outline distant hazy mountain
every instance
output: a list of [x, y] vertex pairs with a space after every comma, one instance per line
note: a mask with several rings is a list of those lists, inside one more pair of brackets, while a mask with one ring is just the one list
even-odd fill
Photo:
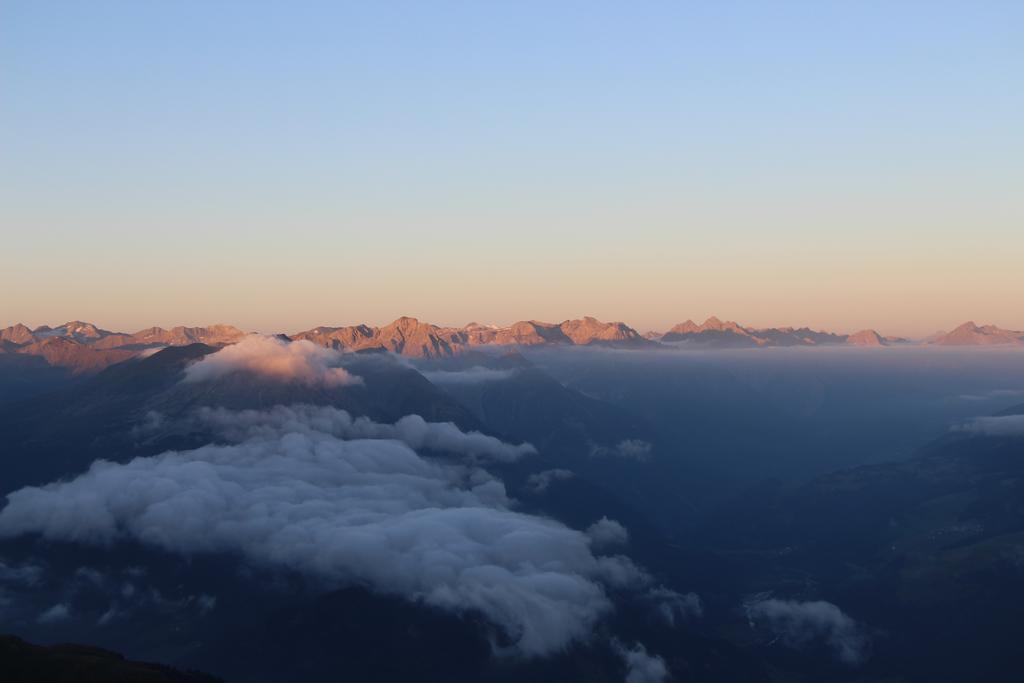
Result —
[[76, 320], [68, 322], [54, 329], [48, 326], [41, 326], [32, 331], [31, 336], [36, 340], [54, 337], [64, 337], [90, 343], [114, 333], [101, 329], [90, 323]]
[[242, 331], [229, 325], [214, 325], [207, 327], [177, 327], [167, 330], [156, 326], [133, 333], [112, 332], [83, 321], [71, 321], [57, 327], [42, 326], [32, 329], [20, 323], [0, 330], [0, 348], [5, 352], [42, 357], [49, 366], [69, 369], [74, 374], [86, 374], [98, 371], [137, 355], [139, 351], [167, 346], [181, 346], [196, 343], [201, 343], [216, 346], [236, 342], [246, 334]]
[[933, 344], [947, 346], [970, 346], [1016, 344], [1024, 344], [1024, 332], [1008, 330], [991, 325], [978, 326], [973, 322], [967, 322], [948, 333], [938, 335], [929, 342]]
[[547, 344], [578, 345], [598, 345], [628, 348], [650, 346], [651, 342], [622, 322], [606, 323], [590, 317], [555, 324], [536, 321], [521, 321], [507, 327], [492, 327], [472, 323], [462, 328], [440, 327], [409, 317], [403, 317], [380, 328], [363, 325], [340, 327], [319, 327], [292, 335], [292, 340], [305, 339], [323, 346], [349, 350], [381, 349], [407, 356], [426, 358], [449, 356], [471, 347], [485, 345], [514, 345], [533, 346]]
[[14, 351], [23, 354], [39, 356], [45, 359], [50, 366], [67, 368], [76, 374], [96, 371], [134, 356], [135, 352], [128, 349], [98, 349], [69, 337], [51, 336], [21, 346]]
[[847, 343], [852, 345], [863, 346], [884, 346], [889, 344], [889, 341], [874, 330], [866, 329], [857, 332], [847, 337]]
[[99, 328], [91, 323], [79, 321], [71, 321], [57, 327], [42, 326], [32, 329], [20, 323], [0, 330], [0, 341], [7, 341], [22, 346], [51, 339], [64, 339], [101, 349], [112, 349], [126, 346], [149, 347], [197, 343], [222, 344], [236, 341], [245, 335], [243, 331], [228, 325], [214, 325], [207, 327], [189, 327], [179, 326], [168, 330], [158, 327], [152, 327], [133, 333], [113, 332]]
[[96, 343], [96, 347], [113, 348], [119, 346], [138, 346], [142, 347], [165, 346], [177, 346], [198, 343], [217, 345], [232, 343], [242, 338], [246, 333], [230, 325], [212, 325], [205, 327], [190, 327], [178, 326], [169, 330], [158, 327], [152, 327], [127, 335], [122, 334], [110, 335]]
[[828, 344], [843, 344], [847, 342], [848, 336], [802, 328], [783, 327], [759, 329], [742, 326], [732, 321], [722, 321], [715, 317], [710, 317], [704, 323], [699, 325], [691, 320], [676, 325], [659, 339], [663, 342], [688, 342], [710, 347], [725, 348], [784, 346], [812, 346]]
[[408, 317], [402, 317], [387, 325], [379, 328], [362, 325], [339, 327], [320, 327], [293, 335], [291, 339], [298, 340], [304, 339], [326, 347], [353, 351], [375, 349], [393, 352], [402, 355], [417, 357], [435, 357], [453, 354], [453, 345], [459, 343], [458, 330], [451, 328], [443, 328]]
[[[846, 335], [800, 327], [754, 328], [712, 317], [699, 324], [689, 320], [676, 325], [663, 334], [652, 332], [641, 334], [623, 322], [604, 322], [590, 316], [556, 323], [528, 320], [501, 327], [471, 323], [463, 327], [442, 327], [407, 316], [380, 327], [362, 324], [342, 327], [322, 326], [281, 338], [307, 340], [324, 347], [352, 351], [380, 350], [414, 358], [440, 358], [454, 356], [479, 346], [599, 346], [628, 349], [658, 348], [662, 344], [686, 344], [706, 348], [748, 348], [834, 345], [883, 346], [910, 341], [899, 337], [888, 337], [869, 329]], [[38, 355], [52, 367], [66, 368], [74, 374], [93, 373], [148, 349], [198, 343], [217, 346], [238, 342], [247, 333], [228, 324], [199, 327], [149, 328], [132, 333], [108, 331], [86, 322], [71, 321], [57, 327], [42, 326], [32, 329], [21, 323], [0, 330], [0, 353]], [[923, 343], [952, 346], [1011, 344], [1024, 344], [1024, 332], [1001, 329], [993, 325], [979, 326], [970, 321], [948, 333], [940, 333], [925, 339]]]
[[5, 342], [9, 342], [15, 344], [23, 344], [30, 343], [35, 340], [31, 329], [20, 323], [19, 323], [4, 329], [0, 330], [0, 341]]

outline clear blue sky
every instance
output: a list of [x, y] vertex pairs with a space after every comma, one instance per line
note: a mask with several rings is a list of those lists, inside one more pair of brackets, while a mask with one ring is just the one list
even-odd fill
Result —
[[54, 324], [76, 317], [119, 328], [221, 321], [269, 331], [415, 315], [441, 323], [504, 322], [525, 317], [559, 319], [588, 313], [649, 328], [713, 314], [752, 324], [812, 324], [846, 331], [867, 326], [902, 334], [924, 333], [968, 319], [1024, 327], [1024, 2], [260, 2], [192, 1], [61, 2], [5, 0], [0, 5], [0, 265], [5, 276], [0, 323]]

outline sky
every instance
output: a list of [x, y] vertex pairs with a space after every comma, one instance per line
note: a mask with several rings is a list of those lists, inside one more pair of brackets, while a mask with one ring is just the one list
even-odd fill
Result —
[[804, 325], [846, 332], [870, 326], [888, 334], [923, 335], [969, 320], [1024, 330], [1024, 39], [1024, 2], [308, 2], [2, 0], [0, 15], [0, 325], [88, 320], [112, 329], [222, 322], [264, 331], [295, 331], [323, 324], [384, 323], [402, 314], [445, 324], [598, 316], [648, 330], [714, 315], [752, 325]]

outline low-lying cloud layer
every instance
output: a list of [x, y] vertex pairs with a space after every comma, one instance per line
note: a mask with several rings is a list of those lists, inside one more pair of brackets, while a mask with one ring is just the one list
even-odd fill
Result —
[[365, 417], [354, 418], [346, 411], [327, 406], [296, 405], [292, 406], [277, 406], [268, 410], [231, 411], [221, 408], [202, 408], [197, 414], [200, 421], [228, 439], [239, 441], [255, 437], [271, 437], [276, 434], [293, 433], [312, 435], [319, 433], [346, 439], [391, 439], [400, 441], [415, 450], [429, 449], [487, 461], [510, 462], [526, 455], [536, 454], [536, 449], [529, 443], [513, 445], [479, 432], [464, 432], [452, 423], [428, 422], [418, 415], [405, 416], [392, 425], [375, 422]]
[[527, 486], [530, 491], [535, 494], [542, 494], [556, 481], [560, 481], [570, 479], [575, 476], [572, 470], [557, 468], [542, 471], [529, 476], [527, 482]]
[[815, 641], [822, 641], [832, 649], [838, 659], [849, 664], [859, 664], [867, 657], [869, 640], [858, 624], [835, 605], [825, 601], [812, 601], [804, 602], [774, 599], [759, 599], [744, 605], [751, 625], [762, 622], [789, 647], [801, 648]]
[[591, 455], [599, 457], [607, 456], [618, 457], [637, 460], [642, 462], [649, 459], [653, 448], [649, 442], [639, 439], [626, 439], [612, 446], [594, 446], [591, 450]]
[[989, 436], [1024, 436], [1024, 415], [1006, 415], [1000, 416], [978, 417], [956, 428], [957, 431], [962, 431]]
[[600, 548], [623, 544], [628, 542], [628, 531], [620, 522], [603, 517], [587, 528], [586, 532], [595, 547]]
[[649, 590], [644, 596], [654, 604], [659, 614], [669, 626], [674, 627], [683, 622], [703, 616], [703, 604], [699, 596], [695, 593], [691, 592], [683, 594], [663, 586], [659, 586]]
[[515, 369], [493, 369], [480, 366], [476, 366], [465, 370], [449, 371], [438, 370], [421, 372], [431, 382], [438, 384], [464, 385], [506, 380], [517, 374]]
[[630, 648], [615, 640], [613, 646], [626, 665], [627, 669], [625, 683], [661, 683], [669, 678], [669, 673], [664, 660], [659, 656], [648, 654], [644, 645], [639, 643]]
[[25, 586], [31, 586], [39, 583], [43, 575], [43, 568], [39, 566], [30, 564], [16, 565], [9, 565], [0, 559], [0, 584], [9, 583], [19, 584]]
[[261, 565], [295, 570], [336, 585], [356, 583], [457, 612], [476, 610], [501, 627], [524, 655], [545, 655], [589, 634], [595, 622], [612, 607], [605, 587], [644, 586], [646, 575], [625, 557], [595, 555], [588, 536], [554, 521], [513, 511], [503, 484], [470, 460], [455, 462], [420, 457], [409, 444], [443, 449], [452, 444], [458, 454], [493, 449], [486, 437], [447, 430], [439, 434], [415, 420], [405, 426], [362, 423], [339, 411], [289, 408], [264, 413], [211, 411], [206, 416], [239, 442], [135, 459], [123, 465], [99, 460], [77, 479], [12, 492], [0, 516], [0, 538], [35, 532], [53, 540], [105, 545], [127, 538], [177, 553], [233, 552]]
[[997, 389], [979, 394], [960, 394], [957, 398], [967, 401], [989, 401], [1001, 399], [1013, 399], [1019, 397], [1024, 397], [1024, 390], [1016, 389]]
[[141, 616], [145, 619], [179, 617], [187, 613], [202, 617], [213, 611], [217, 603], [216, 595], [188, 593], [178, 581], [163, 590], [148, 584], [145, 569], [138, 566], [130, 566], [115, 570], [82, 566], [72, 569], [66, 566], [46, 567], [31, 560], [19, 565], [0, 562], [0, 620], [11, 629], [32, 622], [43, 626], [73, 622], [104, 627], [113, 623]]
[[328, 387], [362, 384], [362, 379], [339, 367], [344, 354], [339, 351], [318, 346], [306, 340], [288, 342], [281, 339], [259, 335], [249, 335], [237, 343], [223, 348], [190, 365], [186, 370], [185, 382], [204, 382], [237, 372], [247, 372], [261, 375], [281, 381], [289, 381]]
[[66, 603], [58, 603], [44, 611], [38, 616], [37, 621], [44, 624], [65, 621], [69, 619], [71, 615], [70, 608]]

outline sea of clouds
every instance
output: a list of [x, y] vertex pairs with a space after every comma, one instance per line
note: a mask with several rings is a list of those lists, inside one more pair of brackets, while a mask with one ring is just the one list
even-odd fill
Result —
[[[148, 414], [133, 432], [178, 423], [190, 432], [209, 434], [207, 445], [119, 462], [97, 460], [81, 476], [11, 492], [0, 514], [0, 540], [34, 533], [52, 541], [108, 546], [127, 540], [178, 554], [226, 553], [265, 569], [298, 572], [330, 586], [359, 585], [457, 613], [474, 612], [486, 617], [520, 655], [544, 656], [591, 637], [598, 622], [613, 609], [611, 592], [632, 591], [672, 624], [701, 613], [700, 599], [655, 585], [645, 571], [619, 552], [630, 538], [625, 526], [602, 516], [584, 531], [543, 516], [520, 512], [501, 481], [485, 468], [537, 454], [532, 444], [509, 444], [495, 437], [412, 415], [384, 424], [328, 406], [298, 405], [239, 411], [204, 406], [184, 415]], [[182, 384], [213, 382], [229, 374], [246, 373], [280, 381], [336, 388], [365, 383], [343, 367], [343, 352], [254, 334], [188, 366]], [[661, 681], [668, 675], [665, 663], [638, 643], [628, 647], [613, 641], [630, 681]], [[530, 491], [539, 493], [573, 473], [555, 468], [530, 477]], [[651, 449], [642, 441], [618, 444], [614, 453], [643, 460]], [[70, 605], [58, 603], [40, 615], [39, 624], [71, 619]], [[452, 381], [495, 381], [506, 377], [475, 370]], [[4, 578], [22, 580], [30, 570], [0, 564]], [[117, 619], [125, 609], [113, 604], [99, 623]], [[210, 608], [214, 598], [201, 596]]]
[[[479, 457], [506, 459], [528, 451], [482, 435], [462, 432], [452, 425], [426, 423], [418, 418], [388, 426], [354, 418], [334, 409], [302, 406], [260, 411], [209, 410], [200, 417], [236, 441], [140, 458], [121, 464], [100, 460], [77, 478], [12, 492], [0, 516], [0, 538], [35, 533], [48, 539], [101, 545], [127, 538], [180, 554], [225, 552], [239, 554], [252, 562], [294, 570], [337, 584], [357, 583], [457, 612], [473, 609], [503, 629], [523, 654], [540, 655], [559, 650], [572, 641], [587, 637], [596, 621], [612, 608], [606, 589], [643, 586], [648, 578], [625, 556], [598, 554], [597, 547], [625, 539], [625, 530], [611, 520], [601, 520], [589, 535], [550, 519], [517, 512], [502, 483], [479, 465]], [[416, 453], [413, 444], [465, 456], [461, 461], [429, 458]]]

